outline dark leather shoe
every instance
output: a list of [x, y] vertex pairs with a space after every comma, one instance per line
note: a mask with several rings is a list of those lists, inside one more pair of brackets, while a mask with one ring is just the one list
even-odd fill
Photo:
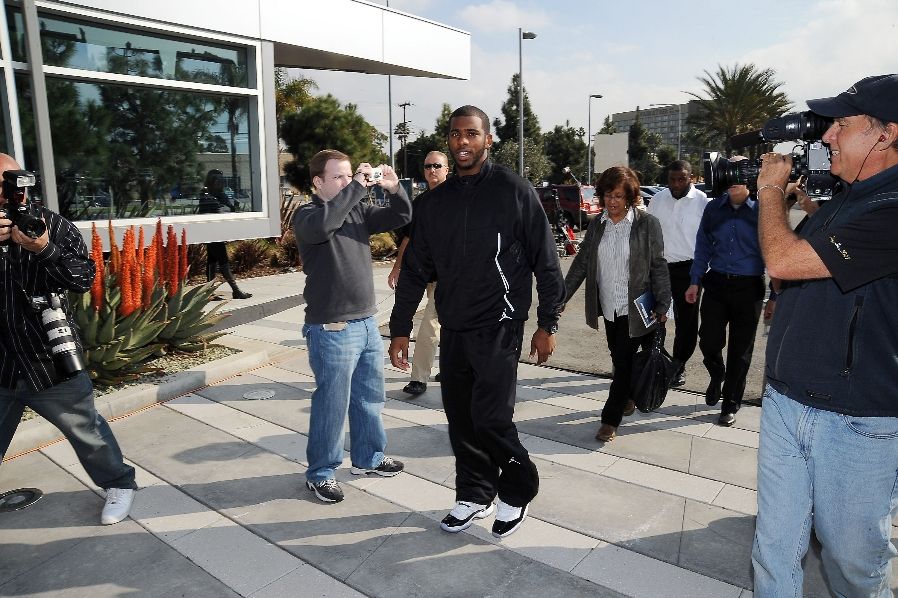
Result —
[[604, 442], [610, 442], [615, 438], [616, 434], [616, 427], [609, 424], [602, 423], [595, 437], [597, 441]]
[[411, 381], [403, 388], [403, 392], [413, 395], [419, 395], [425, 393], [427, 388], [427, 384], [423, 382], [415, 381]]
[[732, 427], [735, 422], [735, 414], [731, 413], [721, 413], [718, 419], [718, 425], [725, 427]]
[[713, 406], [717, 405], [721, 397], [721, 381], [712, 378], [706, 391], [705, 396], [705, 401], [708, 406]]
[[683, 386], [685, 383], [685, 377], [684, 373], [685, 369], [685, 364], [677, 359], [673, 360], [674, 369], [674, 373], [669, 384], [669, 387], [672, 388]]
[[247, 293], [238, 289], [233, 291], [232, 295], [234, 299], [247, 299], [253, 297], [252, 293]]
[[636, 403], [632, 400], [628, 400], [625, 406], [623, 413], [624, 416], [629, 416], [634, 413], [636, 409]]

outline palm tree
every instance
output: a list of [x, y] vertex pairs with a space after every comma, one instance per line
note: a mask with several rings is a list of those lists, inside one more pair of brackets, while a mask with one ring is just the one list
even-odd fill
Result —
[[296, 113], [314, 97], [311, 92], [319, 88], [317, 83], [313, 80], [302, 75], [296, 78], [290, 77], [286, 68], [275, 68], [275, 93], [277, 130], [279, 137], [285, 119], [289, 114]]
[[733, 148], [730, 139], [737, 134], [761, 128], [766, 121], [788, 111], [793, 106], [784, 92], [778, 91], [782, 83], [775, 81], [775, 71], [769, 68], [760, 70], [753, 64], [741, 65], [737, 64], [730, 68], [719, 65], [715, 75], [705, 71], [705, 77], [697, 77], [705, 86], [704, 93], [707, 97], [689, 93], [698, 100], [697, 113], [689, 116], [689, 123], [708, 145], [723, 146], [729, 155]]

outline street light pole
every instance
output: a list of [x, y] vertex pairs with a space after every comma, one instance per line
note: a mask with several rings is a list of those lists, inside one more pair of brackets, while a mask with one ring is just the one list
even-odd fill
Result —
[[523, 31], [521, 28], [518, 28], [519, 54], [519, 91], [518, 89], [519, 101], [519, 132], [518, 136], [519, 146], [519, 172], [520, 176], [524, 177], [524, 152], [523, 145], [524, 133], [523, 135], [524, 128], [523, 124], [524, 116], [524, 98], [522, 72], [522, 43], [523, 39], [532, 39], [536, 38], [536, 33]]
[[591, 100], [594, 98], [602, 98], [602, 94], [591, 94], [588, 99], [588, 127], [587, 150], [588, 157], [587, 181], [591, 186], [593, 177], [592, 166], [593, 141], [591, 133]]
[[681, 132], [682, 128], [681, 109], [681, 104], [665, 103], [659, 103], [657, 104], [650, 104], [650, 106], [655, 107], [671, 107], [676, 106], [678, 119], [677, 122], [677, 160], [681, 159], [681, 142], [682, 136]]
[[403, 111], [403, 115], [404, 137], [401, 139], [403, 151], [403, 160], [404, 164], [403, 169], [403, 177], [408, 179], [407, 164], [407, 154], [406, 143], [408, 136], [408, 126], [406, 118], [406, 111], [407, 107], [414, 105], [407, 101], [398, 105]]

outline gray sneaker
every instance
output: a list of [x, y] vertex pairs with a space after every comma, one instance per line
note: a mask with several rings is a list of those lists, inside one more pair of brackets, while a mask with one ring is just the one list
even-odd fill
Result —
[[350, 470], [352, 474], [359, 475], [377, 475], [387, 477], [392, 477], [404, 470], [404, 464], [400, 461], [385, 456], [381, 463], [376, 468], [364, 468], [353, 465]]
[[313, 491], [316, 496], [320, 501], [328, 503], [334, 503], [342, 501], [345, 498], [343, 492], [336, 480], [332, 479], [327, 479], [320, 482], [314, 483], [307, 480], [307, 486], [309, 490]]

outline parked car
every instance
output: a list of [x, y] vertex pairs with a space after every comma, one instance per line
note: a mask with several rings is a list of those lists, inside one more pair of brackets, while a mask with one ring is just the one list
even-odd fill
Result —
[[557, 219], [556, 214], [555, 194], [557, 193], [560, 206], [566, 219], [576, 229], [585, 229], [589, 222], [601, 213], [601, 208], [595, 195], [595, 189], [591, 186], [565, 185], [544, 185], [535, 189], [550, 222], [555, 223]]

